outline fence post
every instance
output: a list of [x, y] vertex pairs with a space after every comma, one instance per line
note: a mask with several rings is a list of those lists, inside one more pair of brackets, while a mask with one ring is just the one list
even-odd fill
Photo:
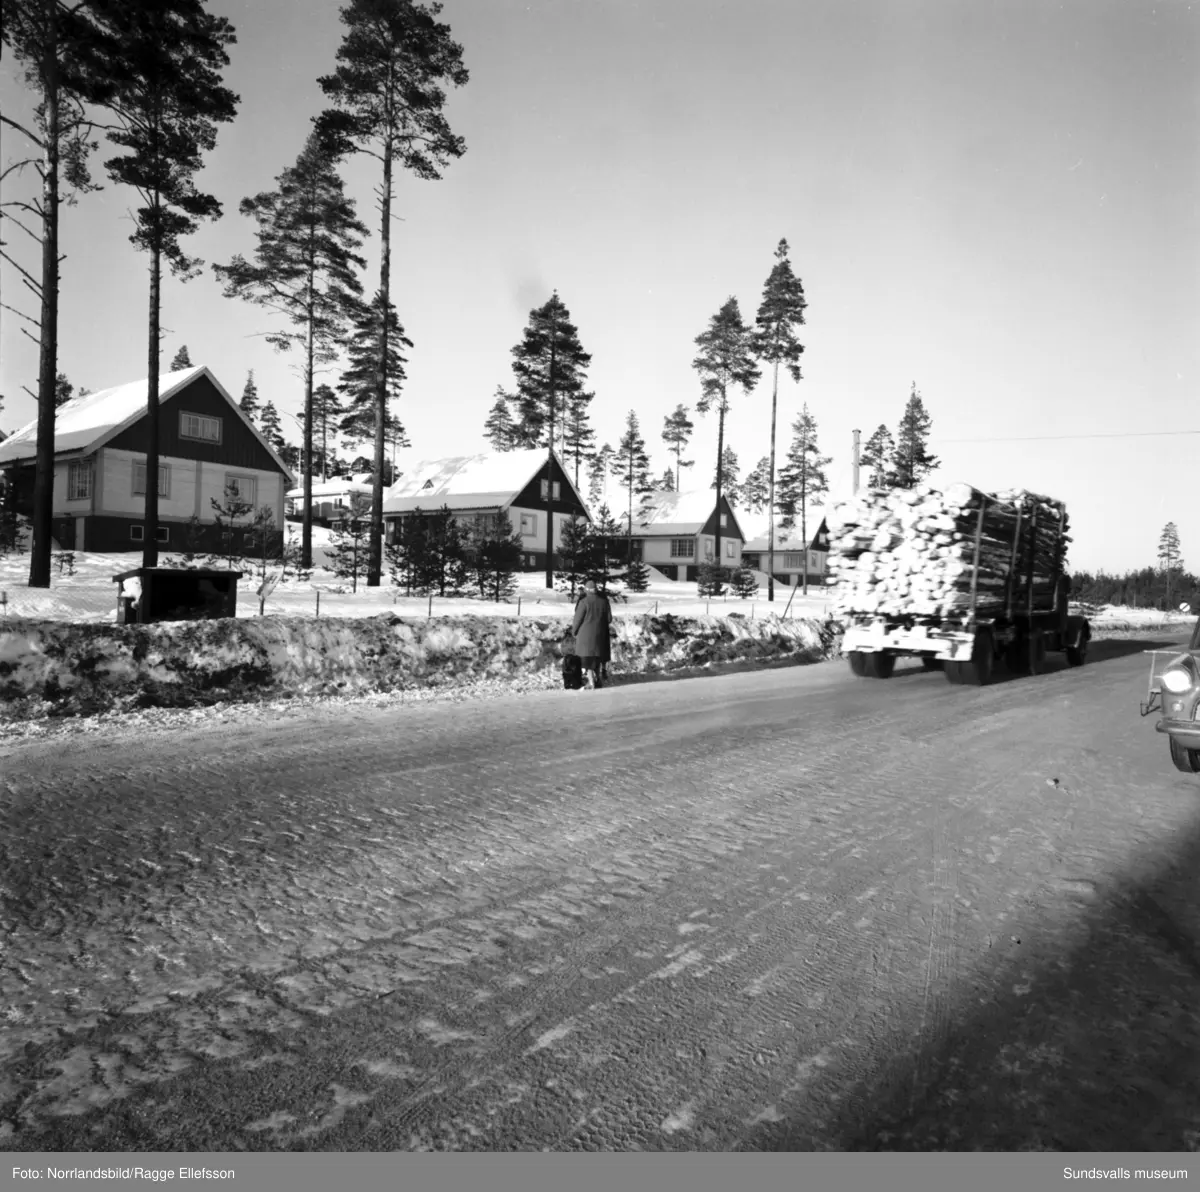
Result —
[[6, 591], [0, 591], [0, 609], [3, 609], [4, 615], [7, 616], [7, 609], [8, 599]]
[[432, 591], [430, 591], [428, 598], [427, 619], [431, 618], [432, 612]]
[[320, 614], [320, 590], [319, 588], [315, 590], [316, 592], [316, 617], [319, 618]]
[[522, 596], [518, 595], [517, 608], [517, 616], [519, 617], [521, 614], [521, 597]]
[[654, 615], [657, 615], [658, 605], [658, 601], [656, 600], [654, 608]]

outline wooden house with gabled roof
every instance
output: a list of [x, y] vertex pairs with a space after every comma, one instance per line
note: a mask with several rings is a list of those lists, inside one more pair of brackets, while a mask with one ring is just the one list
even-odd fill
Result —
[[[211, 498], [222, 501], [228, 484], [257, 509], [270, 508], [280, 538], [284, 521], [284, 496], [294, 479], [289, 469], [260, 431], [206, 366], [198, 366], [161, 375], [159, 397], [159, 545], [169, 550], [184, 548], [187, 525], [194, 517], [202, 528], [198, 548], [218, 550]], [[56, 410], [52, 534], [62, 549], [102, 552], [140, 551], [144, 538], [147, 432], [147, 379], [74, 398]], [[37, 432], [36, 419], [0, 442], [0, 465], [15, 488], [18, 512], [30, 513]]]
[[[534, 571], [546, 568], [547, 450], [539, 448], [506, 452], [492, 452], [399, 463], [403, 475], [385, 492], [383, 513], [388, 541], [394, 541], [402, 519], [418, 510], [431, 514], [446, 506], [462, 527], [484, 529], [502, 514], [507, 514], [522, 543], [521, 570]], [[556, 551], [562, 545], [562, 526], [573, 516], [592, 521], [588, 509], [556, 455], [551, 454], [550, 515], [553, 520], [553, 543]]]

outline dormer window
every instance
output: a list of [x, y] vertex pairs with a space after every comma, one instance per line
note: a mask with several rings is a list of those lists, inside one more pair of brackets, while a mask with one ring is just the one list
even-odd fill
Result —
[[428, 479], [422, 487], [422, 491], [431, 490], [434, 486], [433, 479]]

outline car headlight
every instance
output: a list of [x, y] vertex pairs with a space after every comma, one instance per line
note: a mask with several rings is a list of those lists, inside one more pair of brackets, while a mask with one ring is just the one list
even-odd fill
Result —
[[1161, 682], [1164, 689], [1173, 693], [1184, 693], [1193, 686], [1193, 677], [1191, 671], [1182, 667], [1172, 666], [1162, 673]]

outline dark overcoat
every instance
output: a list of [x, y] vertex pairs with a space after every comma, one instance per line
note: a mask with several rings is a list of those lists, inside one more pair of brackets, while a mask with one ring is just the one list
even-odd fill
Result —
[[573, 632], [575, 639], [575, 653], [582, 658], [596, 658], [602, 661], [609, 661], [611, 656], [610, 642], [611, 610], [608, 598], [596, 592], [585, 594], [576, 607], [573, 625]]

